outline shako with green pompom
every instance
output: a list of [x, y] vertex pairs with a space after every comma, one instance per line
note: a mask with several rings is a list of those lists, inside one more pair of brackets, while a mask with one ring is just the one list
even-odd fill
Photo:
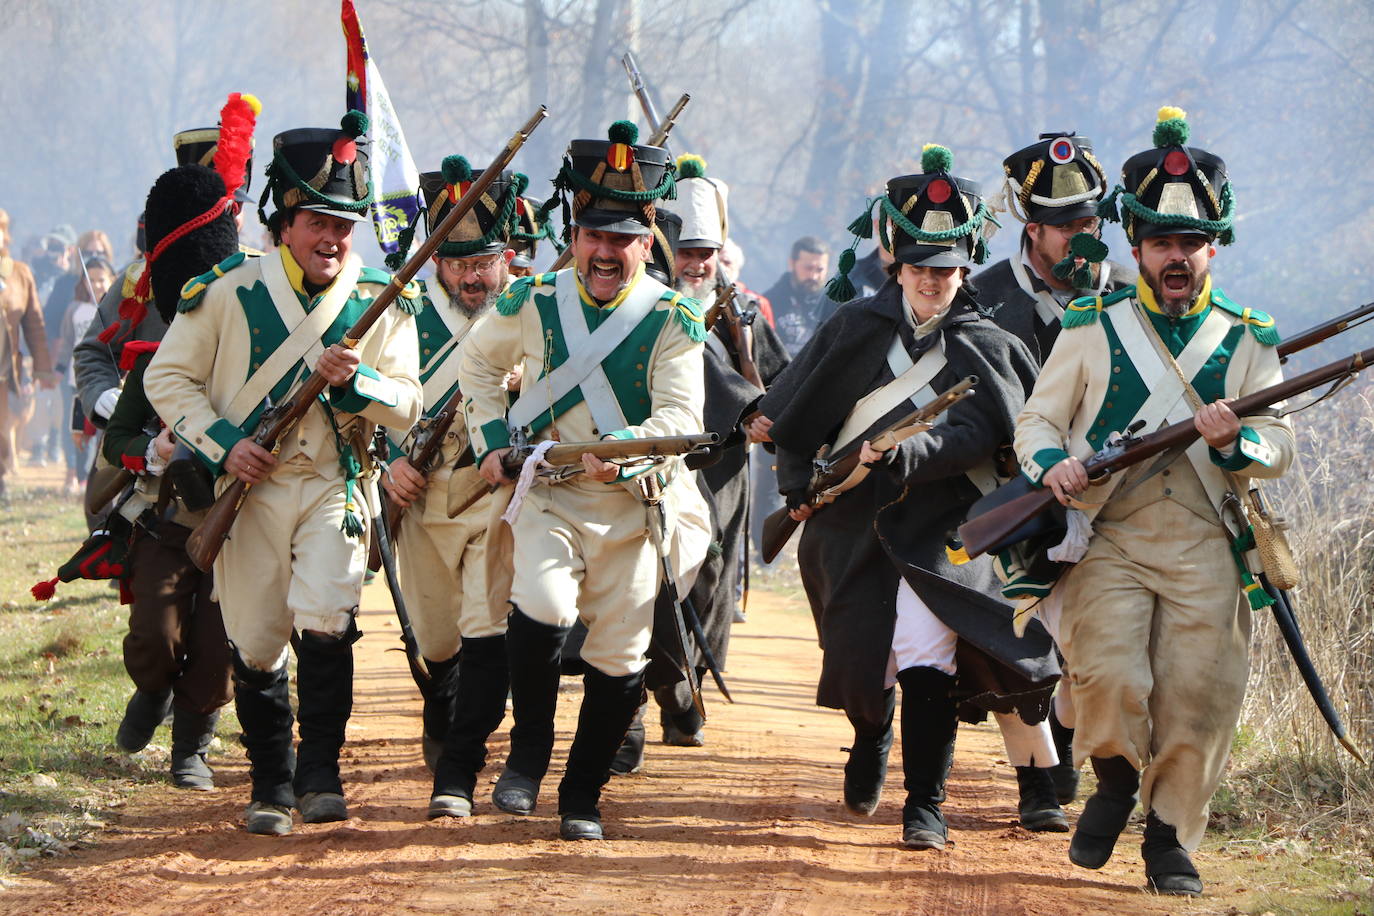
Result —
[[[447, 235], [436, 251], [436, 256], [442, 258], [464, 258], [503, 252], [518, 225], [520, 196], [528, 187], [528, 178], [523, 173], [504, 171], [487, 188], [480, 198]], [[427, 233], [433, 233], [450, 210], [482, 176], [484, 170], [474, 169], [466, 156], [455, 154], [444, 157], [439, 170], [420, 174], [420, 189], [424, 203], [423, 220]], [[397, 251], [387, 257], [387, 265], [397, 271], [406, 261], [413, 241], [414, 229], [409, 227], [400, 234]]]
[[362, 112], [350, 109], [341, 119], [339, 128], [298, 128], [278, 134], [273, 141], [273, 157], [267, 168], [268, 188], [276, 211], [270, 219], [264, 210], [267, 192], [259, 203], [259, 216], [270, 229], [279, 230], [282, 213], [297, 208], [312, 210], [356, 222], [366, 218], [373, 201], [373, 190], [368, 175], [367, 132], [370, 126], [368, 117]]
[[575, 225], [607, 232], [641, 235], [648, 234], [653, 224], [657, 201], [675, 198], [675, 174], [667, 152], [664, 148], [638, 144], [639, 132], [634, 122], [619, 120], [609, 126], [606, 140], [580, 139], [571, 141], [554, 182], [555, 193], [537, 215], [541, 219], [561, 203], [564, 220], [564, 241], [570, 239], [571, 227]]
[[1153, 236], [1171, 234], [1196, 234], [1229, 246], [1234, 239], [1235, 202], [1225, 163], [1222, 158], [1199, 147], [1188, 146], [1192, 132], [1184, 111], [1178, 107], [1166, 106], [1159, 109], [1152, 133], [1153, 147], [1131, 157], [1123, 164], [1120, 182], [1098, 209], [1103, 218], [1121, 221], [1128, 239], [1134, 244]]
[[886, 193], [867, 202], [863, 212], [848, 226], [855, 240], [838, 258], [838, 273], [827, 286], [826, 293], [835, 301], [843, 302], [857, 295], [848, 275], [855, 264], [858, 241], [871, 238], [876, 206], [880, 246], [892, 253], [896, 261], [916, 266], [968, 268], [985, 260], [987, 255], [986, 239], [996, 222], [982, 200], [979, 183], [953, 176], [954, 156], [949, 148], [933, 143], [923, 146], [920, 157], [922, 173], [894, 177], [887, 184]]

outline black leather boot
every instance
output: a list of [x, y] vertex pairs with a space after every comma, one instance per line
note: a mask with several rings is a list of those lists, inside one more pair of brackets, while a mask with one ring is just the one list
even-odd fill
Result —
[[297, 685], [299, 742], [293, 787], [303, 819], [309, 824], [344, 820], [348, 817], [339, 770], [339, 754], [345, 739], [346, 725], [351, 714], [353, 699], [353, 643], [363, 635], [352, 621], [347, 631], [336, 637], [310, 631], [302, 631], [297, 648]]
[[1139, 786], [1139, 773], [1124, 756], [1109, 758], [1089, 758], [1099, 783], [1095, 792], [1086, 802], [1071, 841], [1069, 852], [1070, 861], [1081, 867], [1099, 869], [1109, 861], [1118, 837], [1127, 825], [1136, 803]]
[[508, 617], [506, 640], [514, 723], [510, 733], [510, 750], [505, 767], [493, 790], [493, 804], [506, 813], [526, 815], [534, 811], [540, 784], [547, 771], [552, 751], [562, 649], [572, 627], [541, 624], [514, 607]]
[[1065, 814], [1057, 801], [1054, 784], [1050, 768], [1026, 766], [1015, 768], [1019, 791], [1018, 815], [1021, 826], [1035, 832], [1067, 832], [1070, 828]]
[[1070, 804], [1076, 799], [1080, 775], [1073, 761], [1073, 744], [1074, 729], [1061, 724], [1051, 703], [1049, 722], [1054, 744], [1059, 758], [1059, 763], [1050, 769], [1050, 775], [1054, 784], [1056, 799], [1060, 806]]
[[[704, 743], [704, 719], [695, 707], [690, 690], [685, 680], [672, 685], [654, 689], [654, 697], [659, 706], [663, 737], [662, 743], [669, 746], [690, 747], [702, 747]], [[698, 679], [705, 674], [705, 670], [698, 667]]]
[[1187, 852], [1178, 841], [1175, 828], [1159, 819], [1152, 809], [1147, 815], [1142, 846], [1142, 855], [1144, 859], [1148, 888], [1162, 894], [1181, 896], [1200, 896], [1203, 891], [1203, 883]]
[[292, 781], [295, 761], [292, 745], [293, 718], [291, 708], [287, 665], [269, 673], [251, 668], [234, 652], [232, 660], [236, 710], [242, 731], [242, 741], [250, 762], [251, 800], [245, 822], [250, 833], [283, 834], [291, 830], [291, 810], [295, 803]]
[[454, 701], [457, 691], [458, 671], [462, 650], [457, 654], [443, 661], [436, 662], [425, 659], [425, 666], [430, 676], [428, 691], [423, 698], [422, 715], [422, 752], [425, 763], [432, 774], [435, 770], [454, 712]]
[[575, 736], [569, 752], [564, 777], [559, 787], [560, 836], [564, 839], [602, 839], [602, 832], [598, 805], [602, 789], [609, 778], [610, 765], [627, 732], [636, 711], [645, 701], [644, 672], [618, 677], [607, 675], [589, 665], [584, 676], [584, 695]]
[[895, 687], [884, 691], [885, 719], [879, 723], [868, 722], [852, 713], [846, 713], [854, 729], [854, 737], [844, 769], [844, 804], [851, 812], [864, 816], [871, 816], [879, 804], [886, 775], [890, 750], [893, 740], [893, 724], [895, 709]]
[[173, 717], [170, 768], [173, 783], [176, 787], [209, 791], [214, 788], [213, 773], [206, 761], [209, 746], [213, 739], [219, 715], [218, 709], [205, 716], [173, 707]]
[[505, 635], [466, 639], [458, 663], [453, 715], [437, 763], [428, 817], [470, 815], [478, 775], [485, 766], [487, 755], [487, 740], [503, 721], [510, 682]]
[[145, 748], [170, 711], [172, 702], [172, 692], [169, 688], [156, 694], [136, 689], [127, 704], [126, 710], [116, 733], [116, 744], [127, 753], [135, 753]]
[[915, 667], [900, 671], [897, 676], [902, 689], [901, 738], [907, 796], [903, 811], [903, 844], [912, 849], [943, 849], [947, 841], [948, 829], [940, 806], [945, 799], [945, 786], [952, 764], [957, 724], [956, 704], [951, 695], [954, 677], [935, 668]]
[[647, 702], [637, 709], [626, 735], [615, 755], [610, 766], [611, 776], [637, 774], [643, 766], [645, 746], [645, 728], [643, 720], [645, 710], [647, 706]]

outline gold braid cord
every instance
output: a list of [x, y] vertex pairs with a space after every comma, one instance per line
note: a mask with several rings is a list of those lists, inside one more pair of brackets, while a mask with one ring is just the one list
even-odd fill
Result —
[[1037, 159], [1032, 165], [1022, 186], [1018, 198], [1025, 212], [1028, 208], [1034, 186], [1044, 166], [1044, 159]]

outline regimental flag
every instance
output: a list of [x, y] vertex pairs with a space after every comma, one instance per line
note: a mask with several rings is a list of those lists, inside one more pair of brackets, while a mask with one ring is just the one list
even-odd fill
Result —
[[347, 49], [346, 108], [364, 112], [370, 118], [371, 148], [367, 166], [375, 197], [371, 212], [379, 245], [388, 254], [398, 251], [401, 232], [416, 224], [421, 205], [418, 195], [419, 174], [408, 149], [399, 120], [393, 107], [374, 59], [369, 54], [353, 0], [342, 0], [341, 18]]

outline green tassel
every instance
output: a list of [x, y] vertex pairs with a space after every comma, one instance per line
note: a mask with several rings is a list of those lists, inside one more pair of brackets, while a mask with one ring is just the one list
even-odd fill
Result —
[[842, 252], [838, 260], [838, 274], [828, 282], [826, 289], [826, 295], [833, 301], [842, 303], [850, 301], [857, 295], [857, 291], [848, 276], [855, 263], [856, 259], [854, 248], [850, 247]]
[[1068, 329], [1090, 326], [1097, 323], [1102, 309], [1102, 300], [1098, 297], [1083, 297], [1072, 301], [1066, 309], [1061, 319], [1061, 328]]
[[[677, 299], [672, 308], [673, 317], [692, 341], [704, 344], [708, 336], [700, 303], [694, 299], [684, 296]], [[671, 299], [674, 294], [666, 292], [664, 298]]]
[[397, 250], [388, 254], [384, 259], [387, 266], [393, 273], [399, 271], [407, 261], [410, 247], [414, 237], [418, 223], [424, 218], [425, 210], [421, 209], [416, 215], [413, 221], [398, 233]]
[[1100, 218], [1113, 222], [1119, 223], [1121, 219], [1117, 204], [1117, 198], [1123, 190], [1122, 185], [1118, 185], [1097, 205], [1096, 212]]
[[986, 239], [980, 236], [975, 243], [973, 251], [973, 257], [974, 263], [979, 264], [985, 263], [989, 255], [989, 251]]
[[850, 233], [858, 238], [871, 240], [873, 227], [872, 210], [876, 200], [869, 200], [863, 211], [847, 228]]

